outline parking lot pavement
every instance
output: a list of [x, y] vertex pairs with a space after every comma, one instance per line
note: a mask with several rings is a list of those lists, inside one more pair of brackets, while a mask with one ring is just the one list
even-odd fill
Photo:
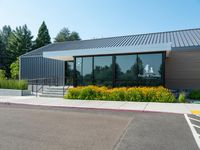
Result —
[[197, 115], [185, 114], [185, 117], [192, 132], [195, 140], [200, 150], [200, 115]]
[[151, 150], [198, 150], [197, 144], [196, 143], [193, 137], [189, 127], [184, 117], [184, 115], [170, 114], [150, 113], [141, 113], [137, 115], [136, 114], [132, 121], [127, 129], [126, 133], [119, 144], [117, 150]]
[[167, 150], [197, 150], [198, 148], [191, 131], [185, 119], [184, 115], [160, 113], [129, 112], [124, 111], [80, 109], [70, 108], [64, 108], [41, 106], [6, 104], [0, 104], [0, 150], [47, 150], [92, 150]]

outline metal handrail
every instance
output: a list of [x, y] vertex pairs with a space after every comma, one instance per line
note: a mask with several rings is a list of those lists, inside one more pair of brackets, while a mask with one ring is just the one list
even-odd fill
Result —
[[[43, 92], [44, 85], [46, 85], [50, 87], [50, 86], [55, 85], [53, 86], [58, 86], [59, 84], [59, 79], [63, 80], [63, 86], [62, 84], [63, 88], [63, 97], [65, 93], [65, 86], [68, 85], [67, 89], [66, 90], [71, 86], [67, 84], [65, 85], [66, 78], [64, 77], [50, 77], [48, 78], [44, 78], [30, 79], [28, 80], [28, 84], [29, 82], [31, 86], [32, 84], [32, 94], [34, 90], [33, 91], [33, 86], [36, 85], [36, 91], [35, 89], [36, 95], [37, 98], [38, 96], [38, 94], [41, 89], [42, 89], [42, 94]], [[41, 86], [38, 90], [38, 85], [42, 85]], [[41, 84], [38, 83], [40, 82]]]

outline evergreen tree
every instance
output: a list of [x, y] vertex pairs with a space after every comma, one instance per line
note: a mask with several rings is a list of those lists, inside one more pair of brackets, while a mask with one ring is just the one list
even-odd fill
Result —
[[49, 32], [46, 25], [44, 21], [43, 22], [39, 29], [37, 37], [35, 43], [34, 49], [39, 48], [46, 45], [50, 44], [51, 43], [50, 39], [51, 40], [49, 33]]
[[79, 34], [76, 32], [71, 32], [70, 34], [70, 30], [67, 28], [63, 28], [57, 35], [54, 42], [60, 42], [69, 41], [80, 40]]
[[7, 45], [8, 38], [12, 31], [11, 27], [9, 25], [5, 25], [5, 27], [4, 25], [1, 32], [0, 30], [0, 35], [2, 39], [2, 42], [5, 44], [3, 45]]
[[6, 47], [7, 47], [8, 39], [8, 38], [10, 35], [12, 31], [11, 27], [9, 26], [5, 26], [7, 25], [3, 26], [2, 30], [0, 30], [0, 69], [2, 69], [6, 71], [6, 75], [10, 74], [9, 73], [9, 52]]
[[0, 37], [0, 70], [3, 66], [4, 68], [4, 64], [5, 65], [3, 61], [4, 59], [4, 45], [1, 34]]
[[21, 26], [16, 28], [17, 29], [13, 31], [8, 38], [7, 49], [9, 51], [10, 65], [14, 60], [15, 62], [16, 58], [23, 54], [27, 53], [27, 52], [31, 51], [32, 44], [32, 40], [33, 36], [31, 35], [31, 31], [28, 29], [26, 25], [22, 26], [21, 28]]

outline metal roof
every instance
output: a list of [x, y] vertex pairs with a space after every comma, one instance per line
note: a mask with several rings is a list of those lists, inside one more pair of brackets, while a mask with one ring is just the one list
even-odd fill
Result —
[[24, 57], [29, 56], [42, 55], [44, 51], [45, 52], [50, 51], [73, 50], [78, 50], [76, 49], [83, 50], [85, 49], [110, 48], [134, 46], [149, 46], [157, 44], [171, 43], [172, 49], [189, 48], [200, 48], [200, 28], [195, 28], [197, 29], [178, 30], [174, 31], [162, 32], [152, 33], [142, 34], [123, 36], [104, 38], [94, 39], [88, 40], [72, 41], [62, 42], [50, 44], [48, 45], [32, 51], [26, 54], [22, 55]]

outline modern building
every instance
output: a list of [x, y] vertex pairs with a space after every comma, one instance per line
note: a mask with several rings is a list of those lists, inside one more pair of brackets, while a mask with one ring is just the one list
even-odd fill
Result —
[[90, 40], [72, 41], [50, 44], [25, 54], [20, 57], [20, 78], [29, 80], [32, 79], [40, 79], [57, 78], [59, 84], [74, 85], [74, 86], [85, 85], [101, 85], [117, 87], [120, 86], [155, 86], [162, 85], [171, 89], [200, 89], [200, 28], [196, 29], [192, 29], [142, 34], [114, 37], [95, 39]]

